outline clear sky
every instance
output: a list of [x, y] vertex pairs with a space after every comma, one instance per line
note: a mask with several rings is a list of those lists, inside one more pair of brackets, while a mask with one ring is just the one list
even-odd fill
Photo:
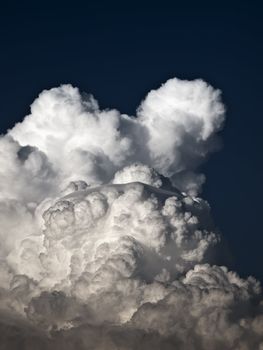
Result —
[[140, 101], [150, 89], [158, 87], [161, 83], [174, 76], [183, 79], [202, 78], [223, 92], [223, 99], [227, 107], [227, 120], [222, 136], [224, 147], [219, 153], [213, 155], [203, 168], [207, 178], [203, 195], [211, 204], [215, 220], [228, 241], [234, 257], [232, 267], [243, 276], [251, 274], [263, 280], [263, 256], [262, 251], [263, 239], [261, 221], [263, 191], [262, 186], [263, 172], [262, 151], [263, 147], [262, 130], [262, 103], [263, 51], [261, 9], [241, 2], [237, 5], [201, 4], [196, 5], [180, 2], [145, 2], [141, 4], [134, 2], [83, 2], [70, 1], [53, 3], [41, 2], [1, 6], [0, 16], [1, 53], [0, 58], [1, 95], [0, 112], [0, 129], [2, 133], [19, 121], [29, 112], [29, 106], [41, 90], [69, 82], [84, 91], [93, 93], [103, 107], [114, 107], [125, 113], [133, 114]]

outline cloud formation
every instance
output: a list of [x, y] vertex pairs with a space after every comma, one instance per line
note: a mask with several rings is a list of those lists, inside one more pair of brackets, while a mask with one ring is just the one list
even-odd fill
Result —
[[134, 162], [141, 162], [153, 168], [161, 174], [170, 178], [183, 191], [197, 191], [204, 180], [203, 175], [195, 173], [196, 168], [217, 145], [216, 133], [222, 126], [224, 119], [224, 107], [220, 99], [220, 91], [214, 89], [201, 80], [196, 80], [191, 82], [171, 79], [158, 89], [150, 92], [139, 106], [136, 117], [124, 115], [116, 110], [100, 110], [97, 101], [90, 95], [80, 94], [79, 90], [69, 85], [64, 85], [41, 93], [31, 106], [31, 114], [25, 118], [23, 122], [16, 125], [8, 134], [23, 147], [29, 146], [35, 147], [46, 155], [54, 168], [59, 184], [82, 179], [90, 184], [101, 184], [109, 181], [117, 170]]
[[138, 108], [136, 116], [126, 116], [115, 110], [100, 110], [97, 102], [91, 95], [81, 94], [78, 89], [68, 85], [42, 92], [31, 106], [31, 114], [0, 138], [0, 216], [1, 220], [0, 271], [0, 335], [1, 349], [15, 350], [19, 349], [112, 350], [144, 349], [213, 350], [222, 349], [263, 350], [263, 304], [260, 284], [252, 277], [243, 279], [220, 264], [218, 251], [221, 247], [221, 237], [211, 218], [209, 204], [198, 196], [204, 177], [197, 168], [218, 145], [216, 133], [221, 129], [224, 121], [224, 109], [219, 92], [201, 80], [189, 81], [171, 79], [158, 89], [150, 92]]

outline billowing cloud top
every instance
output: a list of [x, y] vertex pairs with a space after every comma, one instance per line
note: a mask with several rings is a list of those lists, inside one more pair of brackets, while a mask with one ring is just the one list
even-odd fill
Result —
[[100, 110], [97, 101], [90, 95], [80, 94], [79, 90], [68, 85], [42, 92], [31, 106], [31, 114], [0, 138], [0, 192], [1, 242], [0, 279], [1, 349], [66, 349], [126, 350], [131, 349], [216, 349], [263, 349], [263, 307], [260, 284], [253, 278], [243, 279], [225, 267], [216, 265], [221, 238], [212, 221], [208, 203], [197, 196], [205, 177], [196, 172], [199, 166], [218, 145], [216, 134], [222, 127], [224, 120], [224, 109], [219, 92], [201, 80], [189, 81], [171, 79], [158, 89], [149, 93], [139, 107], [136, 116], [126, 116], [115, 110]]
[[[31, 106], [31, 114], [25, 118], [23, 122], [16, 125], [8, 134], [23, 147], [30, 146], [37, 149], [28, 149], [21, 153], [21, 159], [34, 164], [32, 171], [39, 171], [44, 177], [42, 166], [46, 169], [44, 184], [55, 174], [58, 185], [66, 185], [68, 181], [83, 179], [90, 184], [101, 184], [110, 181], [116, 171], [125, 166], [138, 161], [148, 165], [163, 175], [169, 177], [181, 190], [196, 192], [204, 180], [203, 175], [199, 175], [194, 172], [197, 167], [216, 146], [215, 133], [221, 128], [224, 118], [224, 107], [220, 100], [220, 92], [214, 89], [201, 80], [191, 82], [172, 79], [158, 89], [149, 93], [138, 109], [137, 117], [131, 117], [121, 114], [116, 110], [100, 110], [97, 103], [91, 95], [81, 95], [78, 89], [68, 85], [42, 92], [39, 97]], [[50, 163], [49, 167], [43, 163], [47, 162], [46, 157]], [[5, 147], [16, 147], [10, 145]]]

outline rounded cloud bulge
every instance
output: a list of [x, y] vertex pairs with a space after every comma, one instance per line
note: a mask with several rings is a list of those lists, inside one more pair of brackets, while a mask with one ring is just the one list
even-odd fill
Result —
[[158, 89], [150, 92], [138, 108], [136, 116], [126, 116], [115, 110], [100, 110], [97, 101], [90, 95], [80, 93], [78, 89], [68, 85], [63, 85], [58, 88], [43, 91], [31, 106], [31, 114], [26, 117], [22, 123], [18, 123], [8, 134], [22, 146], [30, 145], [44, 152], [55, 168], [62, 181], [83, 179], [92, 184], [104, 183], [112, 178], [115, 172], [125, 166], [135, 162], [141, 162], [155, 169], [161, 174], [170, 178], [181, 190], [197, 193], [203, 181], [203, 176], [195, 172], [197, 168], [214, 149], [217, 145], [216, 133], [222, 126], [224, 119], [224, 108], [220, 96], [220, 91], [214, 89], [202, 80], [184, 81], [175, 78], [169, 80]]
[[125, 115], [116, 110], [101, 110], [93, 96], [81, 93], [69, 84], [43, 91], [31, 106], [31, 114], [0, 138], [0, 215], [1, 219], [0, 272], [0, 342], [3, 350], [33, 349], [124, 350], [140, 349], [217, 350], [222, 349], [263, 350], [263, 302], [260, 283], [251, 276], [244, 280], [221, 264], [219, 257], [223, 248], [221, 235], [212, 220], [209, 204], [199, 196], [205, 175], [198, 173], [198, 166], [219, 146], [217, 133], [223, 127], [225, 111], [220, 92], [201, 80], [185, 81], [174, 78], [149, 93], [138, 108], [135, 116]]

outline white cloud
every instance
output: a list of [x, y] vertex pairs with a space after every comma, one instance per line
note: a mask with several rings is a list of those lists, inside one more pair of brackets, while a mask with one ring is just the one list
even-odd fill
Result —
[[156, 169], [160, 174], [170, 177], [181, 190], [196, 192], [204, 181], [203, 177], [194, 172], [197, 167], [217, 145], [215, 134], [222, 126], [224, 119], [224, 107], [220, 100], [220, 92], [214, 89], [201, 80], [189, 81], [182, 81], [175, 78], [168, 81], [158, 89], [150, 92], [139, 107], [137, 118], [126, 116], [115, 110], [100, 110], [97, 103], [91, 95], [81, 95], [78, 89], [68, 85], [42, 92], [31, 106], [31, 114], [9, 131], [10, 135], [23, 146], [29, 145], [37, 148], [46, 154], [56, 171], [61, 183], [66, 186], [69, 181], [84, 180], [88, 183], [96, 184], [108, 182], [117, 170], [134, 162], [142, 162]]
[[91, 95], [81, 95], [78, 89], [68, 85], [42, 92], [31, 107], [31, 114], [0, 139], [0, 236], [1, 240], [0, 281], [0, 337], [2, 349], [59, 349], [72, 350], [97, 349], [181, 349], [194, 350], [243, 349], [263, 349], [263, 305], [260, 285], [254, 278], [242, 279], [225, 267], [215, 265], [215, 254], [219, 249], [221, 238], [211, 221], [209, 204], [197, 196], [205, 177], [197, 172], [199, 164], [217, 147], [216, 132], [221, 129], [224, 118], [224, 107], [220, 100], [220, 92], [200, 80], [190, 82], [172, 79], [156, 90], [149, 93], [138, 109], [136, 118], [123, 115], [115, 110], [101, 110]]

